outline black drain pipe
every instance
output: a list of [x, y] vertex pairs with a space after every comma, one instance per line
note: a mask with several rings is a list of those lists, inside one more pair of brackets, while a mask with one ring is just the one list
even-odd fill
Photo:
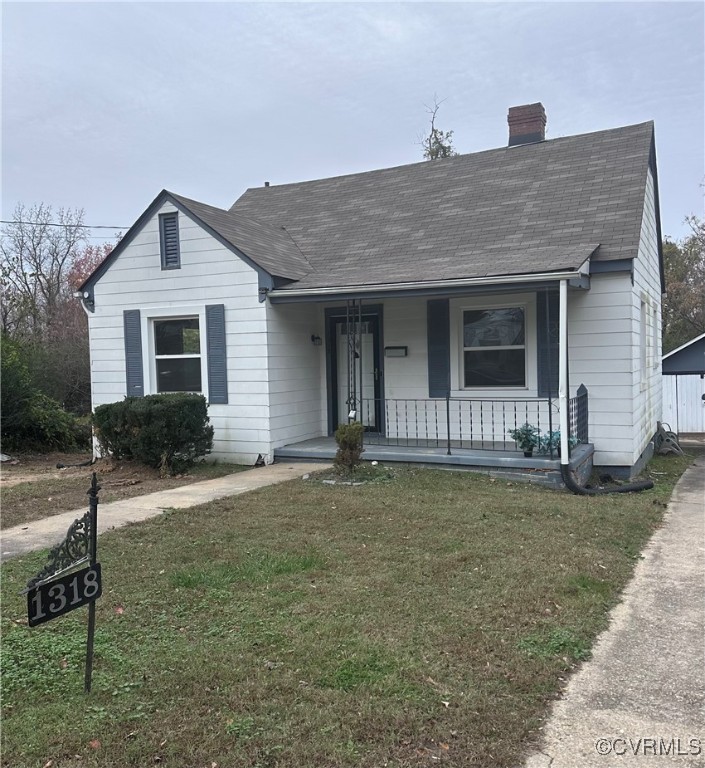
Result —
[[605, 488], [589, 488], [579, 485], [575, 480], [568, 464], [561, 462], [561, 475], [564, 483], [569, 490], [577, 495], [599, 496], [617, 493], [624, 493], [637, 492], [653, 488], [654, 484], [652, 480], [645, 480], [636, 482], [607, 489]]

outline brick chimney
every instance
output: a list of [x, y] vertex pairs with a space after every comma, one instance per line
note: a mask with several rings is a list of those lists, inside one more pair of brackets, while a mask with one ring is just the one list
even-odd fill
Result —
[[512, 107], [508, 111], [509, 139], [508, 146], [513, 146], [544, 141], [545, 137], [546, 115], [542, 102], [532, 104]]

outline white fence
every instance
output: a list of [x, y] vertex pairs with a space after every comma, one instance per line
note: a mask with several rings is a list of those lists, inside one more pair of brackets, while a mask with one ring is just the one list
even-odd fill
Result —
[[670, 425], [671, 429], [677, 433], [705, 433], [705, 380], [701, 375], [663, 375], [663, 410], [662, 421]]

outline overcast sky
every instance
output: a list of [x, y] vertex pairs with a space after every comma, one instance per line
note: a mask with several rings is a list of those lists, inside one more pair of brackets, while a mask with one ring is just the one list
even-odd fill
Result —
[[685, 215], [703, 213], [704, 3], [619, 3], [60, 3], [4, 2], [2, 10], [2, 219], [10, 219], [17, 202], [84, 208], [86, 223], [129, 227], [162, 188], [227, 208], [249, 187], [331, 176], [420, 161], [419, 138], [428, 125], [424, 105], [443, 98], [438, 126], [454, 132], [455, 148], [464, 154], [507, 144], [507, 107], [542, 101], [548, 116], [548, 139], [655, 120], [664, 235], [683, 236]]

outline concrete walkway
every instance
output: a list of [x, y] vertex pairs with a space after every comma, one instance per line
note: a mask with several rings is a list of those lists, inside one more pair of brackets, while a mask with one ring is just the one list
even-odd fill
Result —
[[[98, 527], [99, 533], [156, 516], [169, 508], [187, 508], [224, 497], [238, 495], [249, 491], [300, 477], [308, 473], [329, 468], [331, 463], [288, 463], [284, 462], [233, 474], [222, 477], [106, 504], [100, 504], [98, 510]], [[87, 505], [82, 508], [4, 530], [1, 534], [1, 561], [35, 550], [53, 546], [62, 540], [72, 522], [87, 511]]]
[[705, 459], [700, 457], [678, 482], [666, 514], [664, 525], [651, 539], [620, 604], [612, 611], [610, 626], [598, 640], [591, 660], [571, 679], [562, 699], [556, 703], [546, 727], [541, 753], [530, 756], [525, 768], [580, 768], [618, 765], [631, 767], [671, 765], [686, 768], [705, 766]]

